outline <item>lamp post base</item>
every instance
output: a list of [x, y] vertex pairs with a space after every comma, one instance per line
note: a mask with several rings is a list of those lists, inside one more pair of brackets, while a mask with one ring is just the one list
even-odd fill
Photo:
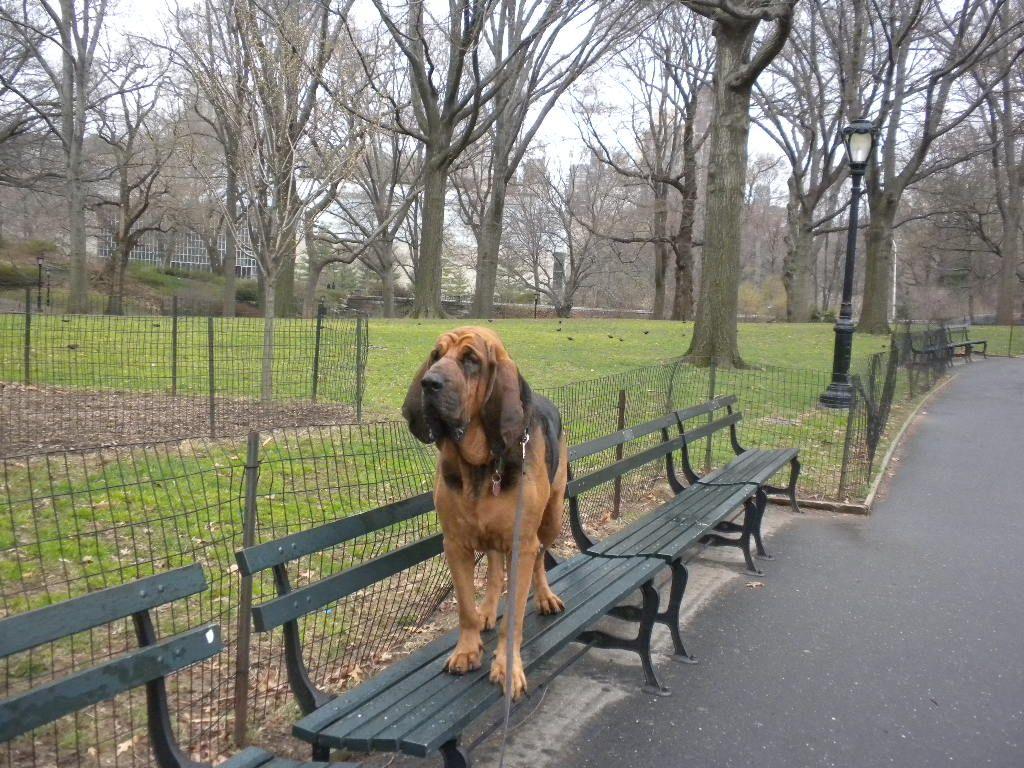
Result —
[[826, 408], [835, 409], [849, 409], [853, 401], [853, 388], [851, 384], [833, 382], [826, 391], [819, 396], [819, 405]]

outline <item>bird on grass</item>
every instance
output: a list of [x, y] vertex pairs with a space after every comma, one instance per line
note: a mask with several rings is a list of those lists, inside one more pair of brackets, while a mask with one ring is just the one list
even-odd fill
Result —
[[651, 332], [648, 330], [644, 330], [643, 333], [645, 335], [649, 334]]
[[73, 343], [67, 345], [67, 349], [72, 350], [72, 351], [77, 349], [78, 345]]
[[574, 337], [569, 336], [566, 338], [570, 341], [574, 341]]

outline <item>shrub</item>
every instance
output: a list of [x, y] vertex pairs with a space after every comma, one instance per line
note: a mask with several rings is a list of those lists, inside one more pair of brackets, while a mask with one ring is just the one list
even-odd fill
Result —
[[35, 269], [22, 268], [9, 263], [0, 263], [0, 288], [14, 288], [35, 286], [37, 282], [37, 274]]
[[235, 293], [236, 297], [236, 301], [254, 304], [258, 304], [260, 300], [260, 290], [257, 280], [237, 280]]

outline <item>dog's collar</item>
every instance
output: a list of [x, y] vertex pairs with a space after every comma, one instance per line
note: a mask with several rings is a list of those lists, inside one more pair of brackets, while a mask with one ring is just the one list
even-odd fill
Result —
[[[502, 482], [505, 466], [505, 459], [503, 454], [494, 459], [495, 468], [492, 474], [491, 483], [491, 490], [493, 497], [500, 495]], [[530, 440], [529, 428], [527, 428], [520, 439], [521, 453], [523, 466], [525, 466], [527, 446]]]

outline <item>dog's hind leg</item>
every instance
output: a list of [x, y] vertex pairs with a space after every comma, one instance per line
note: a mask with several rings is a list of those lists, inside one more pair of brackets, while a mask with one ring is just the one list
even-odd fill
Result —
[[487, 579], [486, 590], [483, 603], [480, 610], [483, 631], [493, 629], [496, 625], [500, 600], [505, 586], [505, 578], [504, 555], [500, 550], [492, 550], [487, 552]]

